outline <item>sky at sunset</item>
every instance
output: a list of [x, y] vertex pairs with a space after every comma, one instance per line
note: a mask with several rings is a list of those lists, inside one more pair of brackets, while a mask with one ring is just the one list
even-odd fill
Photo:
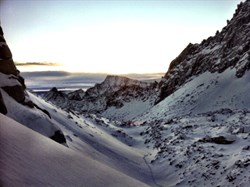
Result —
[[2, 27], [8, 44], [13, 54], [13, 60], [19, 63], [30, 62], [39, 62], [39, 65], [32, 63], [20, 66], [21, 71], [30, 70], [34, 71], [49, 70], [61, 70], [75, 72], [92, 72], [123, 73], [141, 73], [166, 72], [169, 64], [189, 43], [198, 43], [219, 31], [226, 25], [226, 20], [231, 19], [236, 8], [240, 0], [150, 0], [143, 1], [137, 0], [106, 1], [102, 0], [95, 1], [75, 0], [0, 0], [0, 18]]

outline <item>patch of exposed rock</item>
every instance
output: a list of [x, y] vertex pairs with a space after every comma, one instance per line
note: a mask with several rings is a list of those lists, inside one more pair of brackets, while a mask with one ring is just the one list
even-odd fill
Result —
[[2, 96], [1, 91], [0, 92], [0, 113], [5, 114], [3, 115], [7, 114], [7, 109]]

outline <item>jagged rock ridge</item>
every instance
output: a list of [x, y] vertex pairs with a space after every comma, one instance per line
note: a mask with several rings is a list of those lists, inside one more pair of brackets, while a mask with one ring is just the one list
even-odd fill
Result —
[[161, 101], [172, 93], [185, 83], [190, 80], [192, 76], [196, 76], [203, 73], [207, 71], [214, 73], [215, 72], [222, 72], [229, 68], [236, 68], [236, 77], [241, 78], [250, 68], [250, 5], [250, 1], [248, 0], [244, 4], [240, 3], [237, 8], [233, 17], [222, 30], [221, 32], [217, 31], [215, 36], [214, 36], [202, 41], [200, 44], [189, 44], [181, 53], [178, 57], [171, 62], [168, 72], [165, 74], [164, 78], [161, 82], [161, 90], [159, 98], [157, 103]]
[[3, 30], [2, 29], [0, 25], [0, 72], [4, 74], [11, 75], [9, 74], [14, 75], [9, 78], [14, 79], [16, 79], [20, 84], [21, 85], [9, 86], [7, 85], [1, 87], [18, 102], [24, 102], [25, 98], [25, 88], [24, 79], [19, 75], [19, 71], [17, 70], [13, 60], [12, 58], [12, 54], [4, 38]]

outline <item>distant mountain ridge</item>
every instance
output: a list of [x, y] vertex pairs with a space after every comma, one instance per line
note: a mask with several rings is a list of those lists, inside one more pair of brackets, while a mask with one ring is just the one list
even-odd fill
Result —
[[133, 116], [134, 117], [148, 109], [153, 105], [158, 92], [158, 83], [156, 82], [149, 83], [131, 79], [125, 77], [112, 75], [108, 75], [105, 80], [101, 83], [97, 84], [93, 87], [88, 89], [85, 93], [81, 90], [79, 90], [66, 94], [57, 90], [56, 88], [51, 89], [50, 91], [43, 96], [44, 99], [51, 102], [60, 107], [67, 110], [75, 110], [81, 113], [90, 112], [101, 114], [107, 117], [110, 117], [114, 119], [122, 119], [119, 117], [123, 116], [123, 118], [131, 119], [131, 117], [126, 118], [126, 115], [134, 109], [130, 108], [131, 111], [121, 111], [118, 116], [113, 115], [109, 110], [118, 110], [131, 103], [137, 104], [144, 105], [144, 107], [141, 111], [137, 111]]

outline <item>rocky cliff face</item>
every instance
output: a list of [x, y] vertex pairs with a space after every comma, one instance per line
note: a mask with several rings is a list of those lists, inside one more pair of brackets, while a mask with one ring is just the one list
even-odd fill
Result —
[[150, 89], [156, 87], [156, 85], [148, 83], [130, 79], [125, 77], [117, 76], [107, 76], [105, 80], [100, 84], [96, 84], [93, 88], [88, 89], [85, 94], [85, 100], [90, 101], [96, 101], [101, 97], [105, 98], [106, 102], [104, 107], [106, 107], [103, 109], [113, 106], [119, 108], [123, 106], [123, 102], [129, 102], [131, 98], [139, 98], [147, 97], [148, 93], [146, 92], [150, 92]]
[[17, 70], [12, 58], [12, 54], [4, 38], [4, 36], [2, 28], [0, 26], [0, 71], [1, 73], [9, 75], [14, 75], [9, 78], [14, 79], [15, 79], [21, 84], [13, 86], [7, 86], [9, 85], [2, 86], [3, 91], [4, 90], [10, 95], [17, 101], [21, 103], [22, 102], [24, 102], [25, 98], [25, 88], [24, 79], [19, 75], [19, 71]]
[[113, 93], [121, 89], [121, 88], [133, 86], [146, 87], [148, 86], [148, 84], [144, 82], [141, 82], [137, 80], [133, 80], [126, 77], [118, 76], [108, 75], [105, 80], [101, 83], [100, 84], [96, 84], [93, 88], [91, 88], [86, 91], [86, 95], [93, 96], [97, 96], [101, 94], [108, 94]]
[[250, 68], [250, 1], [248, 0], [244, 3], [240, 3], [237, 8], [233, 17], [222, 30], [220, 33], [218, 30], [214, 36], [202, 41], [200, 44], [189, 44], [181, 53], [178, 57], [171, 62], [168, 72], [165, 74], [164, 78], [161, 82], [161, 90], [160, 95], [156, 103], [158, 103], [175, 91], [181, 86], [185, 83], [191, 80], [193, 76], [196, 76], [207, 71], [214, 73], [215, 72], [223, 73], [227, 68], [232, 68], [236, 69], [235, 77], [241, 78]]
[[12, 58], [12, 54], [4, 38], [3, 30], [0, 25], [0, 112], [12, 118], [26, 126], [60, 143], [66, 143], [66, 140], [60, 129], [51, 121], [49, 113], [34, 103], [32, 101], [26, 91], [26, 87], [23, 78], [19, 74], [19, 72], [16, 67]]

